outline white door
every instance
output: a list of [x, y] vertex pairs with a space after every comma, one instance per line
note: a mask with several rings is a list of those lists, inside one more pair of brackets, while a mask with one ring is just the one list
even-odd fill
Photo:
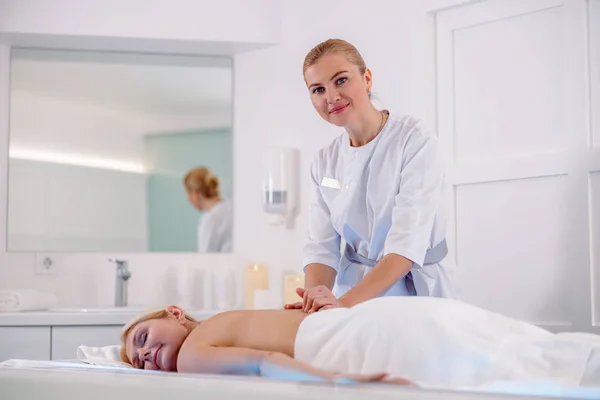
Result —
[[600, 326], [600, 167], [598, 163], [600, 156], [600, 0], [589, 0], [588, 5], [588, 12], [589, 34], [588, 38], [590, 83], [589, 98], [590, 102], [591, 134], [591, 147], [595, 150], [593, 154], [595, 162], [590, 172], [590, 213], [591, 253], [592, 265], [591, 270], [592, 282], [591, 291], [593, 326]]
[[459, 268], [464, 300], [557, 331], [595, 331], [593, 313], [600, 316], [600, 311], [593, 308], [593, 288], [600, 286], [600, 258], [600, 116], [598, 112], [600, 61], [600, 0], [490, 0], [461, 6], [436, 13], [436, 52], [438, 133], [446, 151], [452, 190], [448, 198], [450, 208], [449, 243]]

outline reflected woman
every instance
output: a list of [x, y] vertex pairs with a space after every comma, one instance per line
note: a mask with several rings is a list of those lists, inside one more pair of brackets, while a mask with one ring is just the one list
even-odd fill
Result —
[[218, 177], [205, 167], [199, 167], [188, 172], [184, 179], [184, 183], [190, 204], [203, 213], [199, 221], [198, 227], [197, 248], [198, 252], [224, 253], [232, 251], [232, 208], [231, 203], [221, 197]]

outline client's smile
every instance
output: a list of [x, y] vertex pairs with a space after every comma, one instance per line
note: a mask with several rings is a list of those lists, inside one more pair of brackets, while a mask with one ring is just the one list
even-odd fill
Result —
[[159, 345], [159, 346], [155, 352], [154, 355], [154, 361], [153, 359], [154, 364], [157, 368], [161, 369], [161, 368], [158, 363], [158, 356], [160, 349], [161, 351], [162, 345]]

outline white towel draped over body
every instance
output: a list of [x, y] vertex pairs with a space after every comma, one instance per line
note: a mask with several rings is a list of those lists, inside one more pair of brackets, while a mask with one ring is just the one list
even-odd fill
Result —
[[430, 297], [382, 297], [358, 305], [352, 308], [332, 309], [311, 314], [300, 325], [295, 344], [295, 358], [326, 370], [359, 373], [387, 372], [393, 377], [407, 378], [424, 387], [446, 388], [484, 385], [500, 381], [521, 381], [544, 380], [570, 386], [580, 386], [583, 376], [600, 376], [600, 363], [591, 362], [592, 349], [600, 349], [594, 340], [573, 335], [557, 335], [528, 323], [519, 321], [455, 300]]
[[57, 302], [56, 296], [31, 289], [22, 289], [20, 290], [0, 290], [0, 312], [13, 312], [28, 311], [45, 310], [55, 306]]

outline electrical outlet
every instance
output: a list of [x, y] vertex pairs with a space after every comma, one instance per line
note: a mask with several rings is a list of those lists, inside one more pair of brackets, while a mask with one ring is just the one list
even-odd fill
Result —
[[35, 273], [42, 275], [51, 275], [56, 274], [56, 268], [55, 261], [49, 255], [45, 254], [36, 254], [36, 258]]

